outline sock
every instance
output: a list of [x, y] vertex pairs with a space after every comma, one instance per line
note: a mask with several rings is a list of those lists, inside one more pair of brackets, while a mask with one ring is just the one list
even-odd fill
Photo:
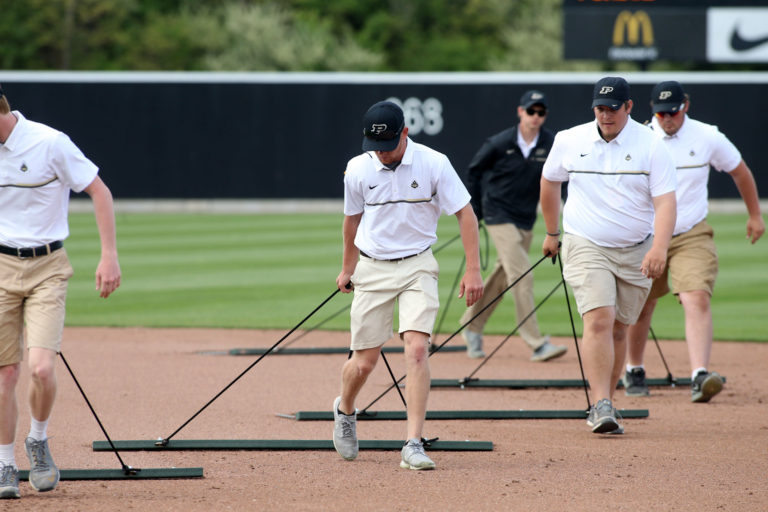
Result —
[[12, 466], [15, 468], [17, 467], [15, 462], [14, 447], [14, 443], [4, 445], [0, 445], [0, 464], [8, 466]]
[[707, 373], [707, 369], [704, 367], [700, 367], [698, 368], [693, 370], [691, 379], [694, 380], [697, 375], [702, 372], [703, 372]]
[[635, 366], [628, 364], [626, 366], [626, 371], [631, 373], [632, 370], [636, 368], [639, 368], [644, 370], [644, 366], [643, 364]]
[[43, 421], [39, 421], [32, 417], [30, 431], [28, 436], [38, 441], [42, 441], [47, 439], [47, 432], [48, 420]]

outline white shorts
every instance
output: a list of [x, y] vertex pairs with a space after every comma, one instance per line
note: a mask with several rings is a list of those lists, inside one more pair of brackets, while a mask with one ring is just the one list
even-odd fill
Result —
[[394, 308], [397, 301], [399, 312], [399, 323], [398, 330], [400, 334], [406, 331], [417, 331], [431, 335], [439, 308], [438, 281], [439, 266], [431, 251], [427, 250], [419, 255], [398, 261], [383, 261], [361, 256], [351, 280], [354, 286], [354, 296], [351, 309], [351, 350], [358, 350], [379, 347], [392, 337]]

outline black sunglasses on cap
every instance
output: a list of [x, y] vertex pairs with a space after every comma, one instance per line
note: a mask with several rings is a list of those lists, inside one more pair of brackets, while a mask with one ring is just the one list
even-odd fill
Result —
[[526, 108], [526, 113], [531, 116], [536, 115], [541, 116], [539, 117], [544, 117], [548, 114], [546, 109], [538, 109], [531, 107]]

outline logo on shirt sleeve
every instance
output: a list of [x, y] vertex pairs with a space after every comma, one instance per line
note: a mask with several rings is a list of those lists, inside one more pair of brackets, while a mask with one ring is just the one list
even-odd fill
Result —
[[414, 188], [414, 189], [419, 187], [419, 186], [415, 179], [411, 184], [411, 187]]
[[29, 170], [27, 165], [25, 164], [27, 163], [22, 163], [19, 170], [22, 172], [27, 172]]

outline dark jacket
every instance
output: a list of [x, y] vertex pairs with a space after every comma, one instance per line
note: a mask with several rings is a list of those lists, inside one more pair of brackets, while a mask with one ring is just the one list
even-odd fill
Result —
[[543, 127], [540, 131], [538, 142], [526, 160], [517, 144], [517, 126], [507, 129], [487, 139], [470, 163], [466, 180], [466, 185], [472, 197], [471, 204], [478, 220], [484, 219], [487, 224], [513, 223], [521, 229], [531, 230], [536, 220], [536, 211], [539, 198], [541, 171], [554, 141], [554, 135]]

